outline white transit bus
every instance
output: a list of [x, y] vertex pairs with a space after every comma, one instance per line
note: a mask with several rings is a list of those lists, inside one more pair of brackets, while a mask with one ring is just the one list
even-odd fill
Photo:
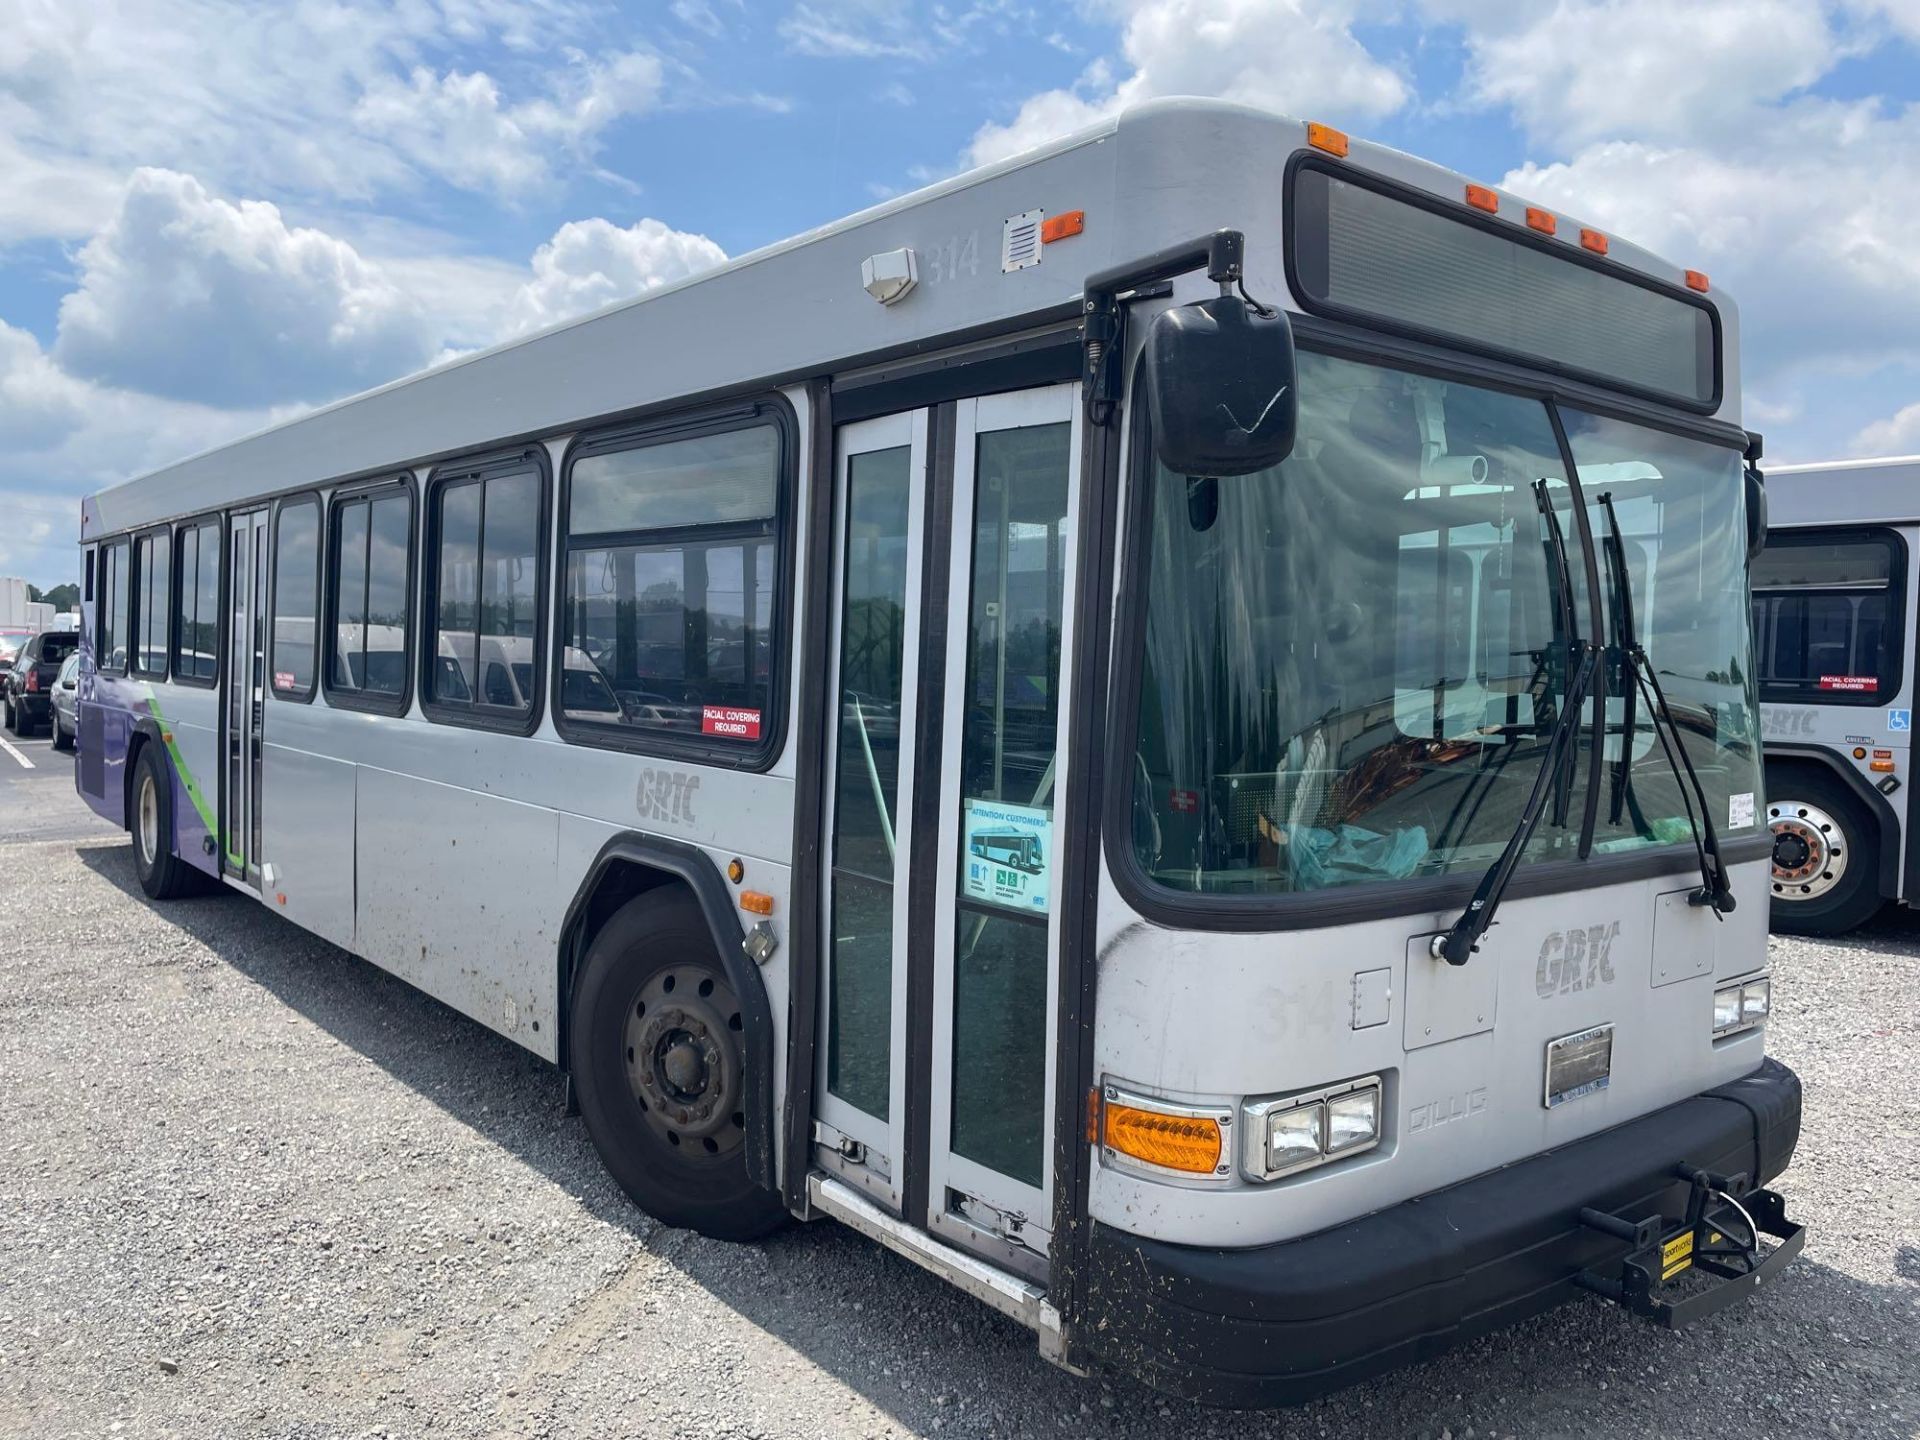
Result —
[[[719, 1237], [754, 1238], [795, 1216], [843, 1221], [1033, 1328], [1046, 1355], [1228, 1405], [1296, 1401], [1590, 1292], [1677, 1325], [1760, 1287], [1802, 1243], [1771, 1182], [1798, 1140], [1799, 1082], [1766, 1054], [1768, 861], [1746, 580], [1759, 523], [1758, 441], [1739, 424], [1736, 311], [1706, 280], [1588, 225], [1328, 128], [1217, 102], [1167, 101], [733, 262], [701, 277], [326, 408], [89, 498], [79, 789], [124, 826], [148, 895], [223, 884], [385, 968], [555, 1064], [607, 1167], [645, 1211]], [[1023, 865], [985, 860], [1012, 833]]]
[[1916, 795], [1910, 769], [1916, 662], [1915, 593], [1908, 576], [1920, 533], [1920, 456], [1780, 467], [1769, 471], [1768, 533], [1752, 572], [1755, 651], [1766, 759], [1768, 818], [1773, 837], [1773, 923], [1779, 930], [1835, 935], [1863, 922], [1890, 901], [1908, 905], [1920, 891], [1919, 856], [1909, 843]]

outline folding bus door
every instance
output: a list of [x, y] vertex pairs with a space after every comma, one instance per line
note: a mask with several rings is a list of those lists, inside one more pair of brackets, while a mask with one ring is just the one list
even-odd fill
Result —
[[1044, 1275], [1050, 1224], [1053, 1019], [1059, 928], [1052, 886], [1059, 851], [1054, 809], [1065, 788], [1060, 678], [1066, 672], [1079, 435], [1074, 387], [1059, 386], [967, 400], [846, 426], [839, 432], [827, 801], [820, 1071], [816, 1079], [816, 1160], [915, 1226], [1030, 1276]]

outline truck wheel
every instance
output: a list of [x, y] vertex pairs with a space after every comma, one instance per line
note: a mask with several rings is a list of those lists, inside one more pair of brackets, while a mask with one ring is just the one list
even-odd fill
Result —
[[715, 951], [709, 928], [693, 896], [680, 886], [665, 886], [630, 900], [603, 925], [588, 948], [572, 997], [569, 1029], [575, 1093], [590, 1135], [607, 1169], [641, 1209], [665, 1223], [725, 1240], [750, 1240], [768, 1234], [788, 1219], [780, 1198], [749, 1180], [745, 1162], [745, 1075], [741, 1009]]
[[1840, 781], [1816, 770], [1794, 767], [1768, 775], [1768, 822], [1772, 835], [1771, 924], [1779, 932], [1836, 936], [1871, 918], [1883, 902], [1877, 886], [1877, 848], [1871, 838], [1870, 819]]
[[137, 876], [147, 897], [157, 900], [174, 899], [195, 889], [197, 873], [173, 853], [173, 788], [171, 775], [157, 745], [150, 743], [141, 746], [136, 761], [128, 817]]

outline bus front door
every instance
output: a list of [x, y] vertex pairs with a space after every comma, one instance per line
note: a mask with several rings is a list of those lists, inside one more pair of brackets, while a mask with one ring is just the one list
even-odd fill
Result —
[[1055, 1001], [1059, 928], [1054, 885], [1056, 801], [1065, 791], [1059, 680], [1070, 660], [1066, 597], [1072, 592], [1079, 433], [1071, 385], [968, 400], [844, 427], [839, 434], [832, 747], [827, 814], [827, 894], [819, 1118], [821, 1163], [858, 1182], [912, 1224], [1026, 1274], [1044, 1276], [1050, 1229]]
[[225, 769], [221, 791], [222, 872], [259, 887], [260, 820], [259, 793], [262, 766], [261, 727], [264, 698], [266, 630], [267, 509], [234, 514], [229, 534], [229, 626], [223, 714]]

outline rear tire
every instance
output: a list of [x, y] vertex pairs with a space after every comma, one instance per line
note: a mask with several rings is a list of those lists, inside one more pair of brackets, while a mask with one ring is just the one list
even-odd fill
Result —
[[173, 854], [173, 786], [170, 771], [156, 743], [142, 744], [137, 756], [129, 806], [128, 824], [132, 834], [135, 868], [143, 890], [153, 900], [175, 899], [198, 888], [198, 873]]
[[1883, 903], [1877, 884], [1878, 850], [1871, 818], [1839, 779], [1807, 765], [1772, 769], [1768, 775], [1768, 824], [1773, 836], [1771, 923], [1775, 931], [1818, 936], [1840, 935], [1872, 917]]
[[748, 1179], [745, 1160], [745, 1071], [741, 1015], [702, 912], [691, 894], [679, 886], [664, 886], [629, 901], [603, 925], [588, 948], [572, 997], [569, 1019], [573, 1080], [581, 1114], [605, 1166], [638, 1207], [664, 1223], [733, 1242], [756, 1239], [778, 1229], [789, 1218], [778, 1196]]
[[19, 710], [9, 697], [4, 703], [4, 720], [6, 728], [17, 737], [23, 734], [20, 725]]

